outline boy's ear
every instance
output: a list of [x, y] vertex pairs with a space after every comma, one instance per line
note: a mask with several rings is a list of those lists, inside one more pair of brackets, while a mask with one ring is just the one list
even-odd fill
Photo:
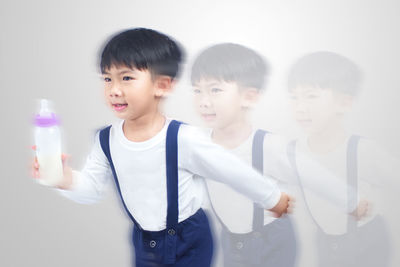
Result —
[[154, 85], [155, 83], [155, 96], [160, 98], [168, 96], [171, 92], [176, 82], [172, 77], [164, 75], [159, 75], [155, 80]]
[[346, 94], [340, 94], [338, 98], [337, 96], [338, 105], [338, 109], [337, 113], [340, 115], [346, 114], [347, 113], [351, 110], [353, 103], [353, 96]]
[[242, 107], [245, 108], [252, 108], [258, 101], [260, 97], [260, 93], [258, 89], [256, 88], [251, 87], [241, 88], [242, 92], [241, 91], [242, 98]]

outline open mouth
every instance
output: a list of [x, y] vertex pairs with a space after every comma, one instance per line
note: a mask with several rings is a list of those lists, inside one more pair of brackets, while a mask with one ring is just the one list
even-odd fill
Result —
[[214, 120], [216, 118], [216, 114], [215, 113], [213, 114], [201, 114], [202, 118], [207, 121]]
[[127, 106], [127, 104], [112, 104], [114, 110], [116, 111], [120, 111], [124, 110]]

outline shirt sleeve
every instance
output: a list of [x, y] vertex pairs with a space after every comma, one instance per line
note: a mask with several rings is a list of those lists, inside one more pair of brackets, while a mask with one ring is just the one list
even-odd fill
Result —
[[[313, 159], [306, 153], [299, 149], [295, 149], [295, 154], [287, 153], [287, 147], [289, 142], [288, 141], [284, 148], [285, 157], [280, 157], [280, 167], [290, 170], [291, 175], [286, 176], [293, 180], [291, 181], [299, 186], [311, 191], [330, 202], [344, 212], [349, 213], [355, 210], [358, 203], [357, 192], [355, 188], [347, 185], [347, 183], [338, 177], [320, 163]], [[294, 165], [289, 161], [290, 156], [293, 159]], [[351, 199], [347, 199], [349, 195]]]
[[199, 128], [187, 125], [182, 125], [179, 132], [178, 145], [179, 157], [178, 161], [183, 165], [181, 166], [194, 174], [226, 184], [266, 209], [271, 209], [278, 203], [281, 193], [276, 184], [271, 177], [264, 177], [251, 167], [218, 145], [214, 144]]
[[80, 171], [73, 170], [73, 186], [68, 190], [57, 189], [58, 192], [65, 197], [81, 204], [92, 204], [101, 200], [107, 187], [107, 185], [112, 178], [112, 172], [108, 161], [100, 146], [99, 135], [99, 131], [95, 137], [95, 141], [91, 151], [82, 170]]

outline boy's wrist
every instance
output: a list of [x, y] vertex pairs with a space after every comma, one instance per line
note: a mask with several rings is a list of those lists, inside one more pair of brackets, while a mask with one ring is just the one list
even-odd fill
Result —
[[274, 213], [276, 217], [280, 217], [283, 213], [288, 213], [289, 203], [290, 198], [289, 197], [286, 193], [282, 192], [280, 196], [278, 203], [272, 208], [268, 210]]
[[263, 208], [269, 210], [275, 207], [279, 202], [281, 198], [281, 194], [282, 194], [280, 190], [278, 189], [276, 189], [266, 198], [260, 202]]
[[76, 172], [71, 169], [67, 169], [69, 170], [64, 170], [64, 176], [62, 182], [55, 187], [58, 189], [63, 190], [67, 190], [72, 191], [76, 184]]

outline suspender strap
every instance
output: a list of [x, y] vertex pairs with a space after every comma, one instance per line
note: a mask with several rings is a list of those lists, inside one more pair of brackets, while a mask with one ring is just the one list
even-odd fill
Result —
[[126, 212], [135, 225], [140, 229], [142, 229], [141, 227], [136, 221], [132, 215], [129, 211], [122, 196], [119, 183], [117, 176], [111, 156], [110, 151], [109, 141], [110, 131], [111, 126], [108, 126], [100, 131], [100, 135], [99, 133], [101, 147], [109, 162], [113, 175], [118, 192], [122, 202], [124, 208]]
[[[347, 167], [347, 186], [348, 184], [347, 190], [348, 204], [350, 207], [357, 203], [358, 199], [358, 160], [357, 161], [358, 155], [358, 145], [360, 136], [352, 135], [348, 141], [347, 152], [347, 157], [346, 161]], [[357, 221], [349, 216], [347, 220], [347, 227], [349, 232], [357, 229]], [[356, 197], [352, 195], [352, 191], [353, 187], [356, 193]], [[355, 199], [356, 203], [351, 203], [351, 199]]]
[[165, 253], [164, 264], [171, 264], [175, 263], [176, 257], [176, 246], [177, 236], [176, 234], [178, 222], [178, 145], [177, 140], [178, 132], [181, 122], [176, 121], [172, 120], [168, 127], [166, 141], [166, 163], [167, 185], [167, 199], [168, 203], [167, 212], [167, 221], [165, 241]]
[[[254, 136], [252, 146], [252, 164], [253, 168], [254, 168], [262, 174], [263, 174], [263, 153], [264, 149], [263, 148], [264, 138], [267, 132], [263, 130], [257, 130]], [[253, 217], [253, 231], [260, 231], [262, 228], [264, 224], [264, 209], [259, 206], [258, 204], [254, 203], [253, 206], [254, 206]]]

